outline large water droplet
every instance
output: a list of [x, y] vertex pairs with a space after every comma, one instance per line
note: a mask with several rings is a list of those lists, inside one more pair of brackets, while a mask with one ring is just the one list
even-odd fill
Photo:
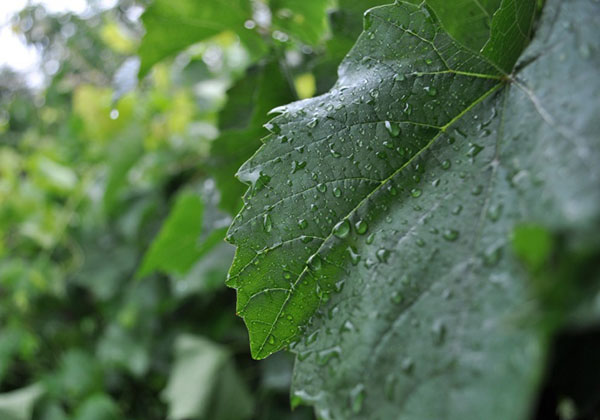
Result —
[[344, 219], [334, 226], [333, 231], [333, 233], [336, 237], [341, 238], [346, 238], [348, 235], [350, 231], [350, 222], [346, 219]]
[[320, 270], [322, 267], [322, 261], [321, 257], [317, 254], [314, 254], [307, 260], [308, 266], [311, 270], [316, 271]]
[[263, 227], [266, 233], [267, 231], [267, 233], [271, 232], [272, 228], [272, 220], [270, 215], [269, 214], [265, 214], [263, 217]]
[[301, 219], [298, 221], [298, 225], [301, 229], [305, 229], [308, 225], [308, 224], [307, 220], [303, 219]]
[[389, 134], [393, 137], [398, 137], [400, 134], [400, 127], [398, 123], [390, 121], [385, 121], [385, 127]]
[[363, 404], [366, 394], [365, 388], [363, 384], [359, 384], [355, 387], [354, 387], [350, 393], [351, 403], [351, 408], [353, 413], [358, 414], [362, 410]]

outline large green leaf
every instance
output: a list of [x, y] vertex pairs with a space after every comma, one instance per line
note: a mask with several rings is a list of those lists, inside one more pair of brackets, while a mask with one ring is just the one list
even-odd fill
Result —
[[[534, 222], [553, 232], [593, 232], [600, 215], [600, 174], [596, 162], [600, 157], [596, 98], [600, 92], [597, 77], [599, 40], [595, 35], [600, 5], [585, 0], [549, 1], [536, 38], [510, 77], [498, 69], [513, 61], [514, 50], [492, 61], [453, 40], [425, 8], [402, 3], [372, 9], [365, 18], [365, 31], [340, 67], [338, 84], [327, 94], [280, 108], [262, 148], [239, 170], [238, 177], [250, 186], [245, 206], [232, 225], [228, 237], [238, 247], [228, 283], [238, 291], [238, 312], [247, 323], [253, 357], [262, 358], [293, 343], [301, 333], [305, 340], [293, 344], [297, 357], [294, 396], [315, 405], [323, 418], [397, 418], [400, 408], [404, 419], [526, 418], [541, 372], [548, 330], [535, 311], [527, 272], [507, 245], [514, 230], [521, 222]], [[508, 21], [496, 29], [509, 39], [516, 27]], [[516, 3], [506, 2], [496, 16], [509, 12]], [[491, 45], [503, 45], [492, 36]]]

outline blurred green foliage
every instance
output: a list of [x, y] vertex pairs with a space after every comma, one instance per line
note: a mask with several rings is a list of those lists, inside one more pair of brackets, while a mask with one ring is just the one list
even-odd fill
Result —
[[29, 6], [13, 18], [13, 29], [40, 51], [46, 82], [42, 89], [29, 87], [24, 76], [3, 68], [0, 82], [0, 418], [12, 420], [191, 419], [312, 419], [312, 410], [301, 408], [290, 411], [289, 394], [292, 360], [283, 353], [259, 364], [250, 358], [246, 329], [235, 313], [235, 293], [223, 286], [234, 248], [221, 241], [234, 213], [240, 208], [244, 186], [234, 179], [235, 170], [258, 149], [269, 109], [282, 104], [328, 89], [335, 80], [336, 66], [360, 31], [361, 14], [376, 3], [277, 0], [269, 4], [258, 2], [138, 2], [122, 0], [109, 10], [92, 9], [87, 15], [50, 14], [40, 6]]

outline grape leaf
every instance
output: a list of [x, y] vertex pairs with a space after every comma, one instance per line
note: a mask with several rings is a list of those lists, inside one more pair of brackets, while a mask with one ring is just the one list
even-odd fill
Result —
[[[272, 131], [257, 154], [239, 169], [238, 177], [249, 185], [245, 206], [232, 225], [227, 238], [238, 247], [227, 283], [238, 291], [238, 311], [248, 326], [253, 357], [262, 358], [289, 345], [296, 354], [294, 401], [313, 404], [322, 418], [396, 418], [400, 412], [405, 419], [526, 418], [540, 375], [550, 329], [535, 310], [527, 271], [507, 246], [516, 226], [524, 222], [536, 223], [554, 232], [592, 232], [600, 217], [600, 171], [595, 163], [600, 157], [596, 98], [600, 92], [597, 77], [600, 43], [594, 33], [600, 14], [600, 4], [583, 0], [551, 1], [547, 3], [538, 34], [510, 76], [501, 71], [516, 58], [513, 49], [500, 56], [501, 45], [520, 29], [500, 18], [488, 44], [496, 54], [476, 53], [451, 38], [428, 9], [403, 3], [372, 9], [365, 17], [365, 30], [339, 69], [339, 80], [330, 93], [283, 107], [267, 127]], [[506, 15], [517, 3], [504, 1], [495, 17]]]

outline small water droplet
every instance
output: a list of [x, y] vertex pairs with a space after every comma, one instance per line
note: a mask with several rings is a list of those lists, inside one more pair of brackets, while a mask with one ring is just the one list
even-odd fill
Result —
[[368, 229], [368, 225], [365, 221], [361, 220], [359, 220], [355, 225], [356, 232], [360, 235], [364, 235], [366, 233]]
[[421, 196], [422, 195], [422, 191], [421, 190], [417, 188], [413, 188], [411, 191], [411, 196], [415, 198], [417, 198]]
[[401, 363], [401, 368], [406, 374], [411, 373], [414, 367], [414, 362], [411, 358], [407, 357]]
[[469, 149], [467, 153], [467, 156], [473, 158], [477, 156], [483, 149], [483, 147], [474, 143], [469, 143]]
[[339, 359], [339, 358], [341, 354], [341, 349], [339, 346], [335, 346], [335, 347], [319, 351], [317, 354], [317, 363], [320, 365], [325, 365], [329, 363], [332, 359]]
[[397, 291], [393, 293], [391, 297], [392, 302], [398, 304], [402, 303], [404, 300], [404, 295], [401, 293]]
[[273, 122], [268, 122], [270, 123], [265, 124], [265, 128], [269, 131], [275, 134], [279, 134], [281, 131], [281, 129], [279, 125]]
[[434, 87], [425, 87], [424, 89], [428, 94], [429, 96], [433, 97], [437, 95], [437, 89]]
[[342, 193], [342, 190], [340, 188], [336, 187], [334, 187], [333, 190], [333, 195], [338, 198], [341, 197]]
[[457, 230], [451, 229], [445, 229], [442, 235], [444, 239], [445, 239], [448, 241], [453, 242], [457, 240], [459, 236], [459, 232]]
[[313, 118], [307, 123], [307, 127], [310, 128], [314, 128], [318, 124], [318, 120], [317, 118]]
[[317, 185], [317, 190], [322, 193], [326, 192], [327, 190], [327, 185], [323, 183], [321, 183]]
[[443, 160], [441, 164], [442, 169], [447, 170], [451, 167], [451, 163], [450, 160]]
[[382, 248], [383, 249], [379, 249], [376, 253], [377, 259], [382, 263], [387, 263], [388, 259], [389, 259], [390, 251], [386, 249]]
[[444, 342], [446, 334], [446, 327], [444, 323], [440, 320], [437, 320], [433, 323], [432, 328], [432, 332], [434, 335], [434, 340], [437, 345], [441, 344]]
[[301, 219], [298, 221], [298, 225], [301, 229], [305, 229], [308, 225], [308, 224], [307, 220], [303, 219]]

